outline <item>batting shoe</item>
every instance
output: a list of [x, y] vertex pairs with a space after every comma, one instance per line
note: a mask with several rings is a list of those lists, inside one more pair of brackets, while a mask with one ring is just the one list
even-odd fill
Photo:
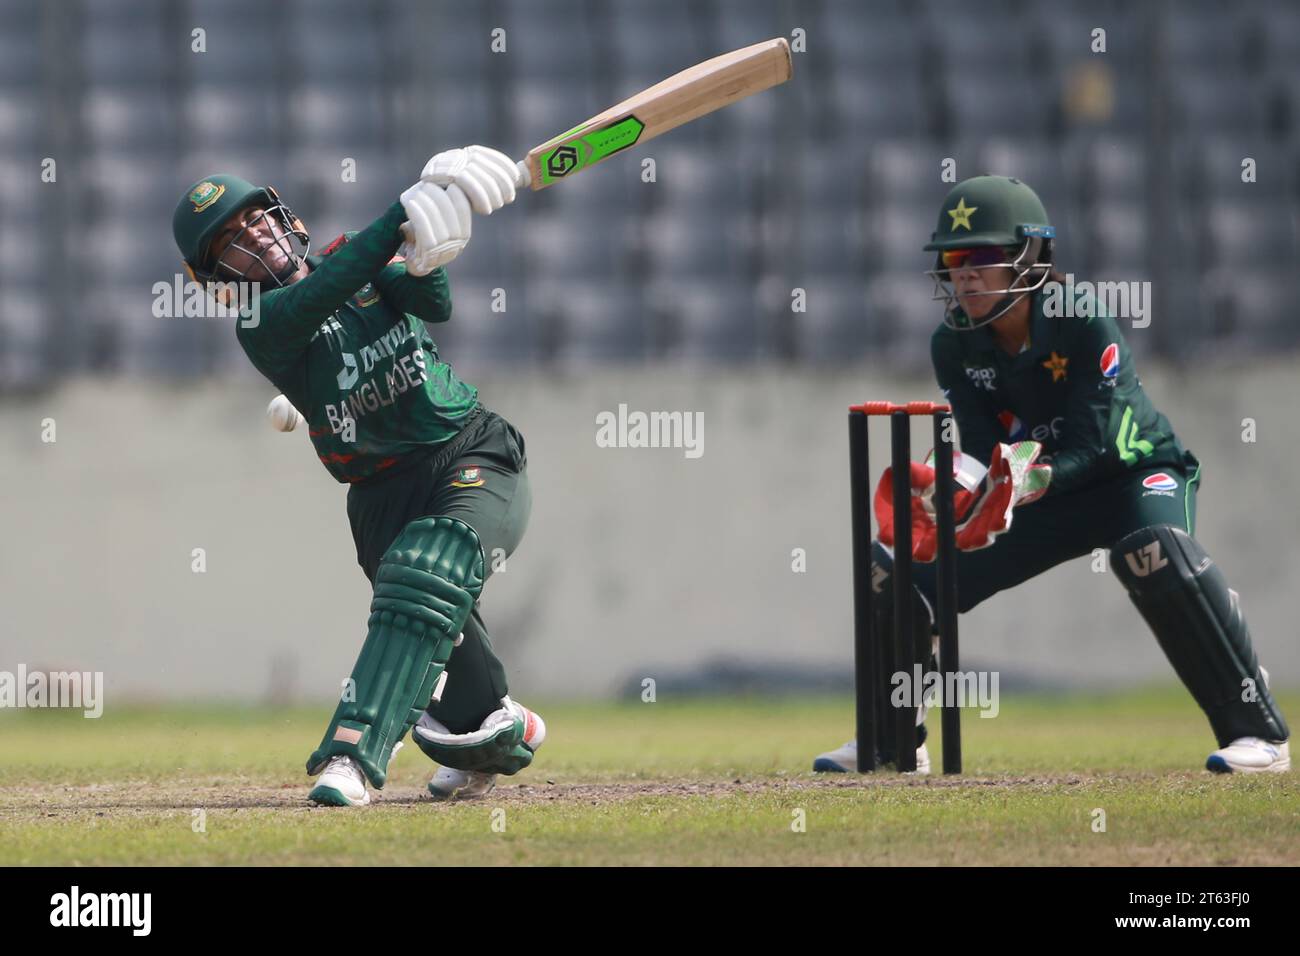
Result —
[[1285, 741], [1273, 742], [1255, 737], [1243, 737], [1232, 741], [1228, 746], [1215, 751], [1207, 758], [1206, 769], [1216, 773], [1234, 773], [1285, 772], [1290, 770], [1289, 743]]
[[[498, 777], [497, 773], [477, 771], [465, 771], [443, 766], [438, 769], [426, 787], [435, 800], [443, 801], [476, 799], [488, 795], [494, 788]], [[525, 725], [524, 744], [534, 752], [542, 745], [546, 735], [546, 726], [540, 715], [511, 700], [510, 707], [522, 713]]]
[[[838, 749], [819, 755], [814, 761], [813, 772], [856, 772], [858, 756], [857, 741], [849, 741]], [[926, 744], [922, 743], [916, 750], [916, 774], [927, 775], [931, 773], [931, 764]]]
[[332, 757], [319, 777], [308, 798], [314, 803], [330, 806], [363, 806], [369, 804], [370, 798], [365, 777], [359, 766], [351, 756], [337, 755]]
[[[367, 781], [360, 767], [351, 756], [338, 755], [331, 758], [307, 798], [318, 805], [335, 806], [364, 806], [370, 803]], [[389, 767], [403, 746], [404, 742], [398, 742], [390, 754]]]
[[494, 789], [498, 774], [473, 771], [462, 771], [447, 767], [440, 767], [428, 784], [428, 790], [434, 799], [442, 801], [474, 799], [484, 797]]

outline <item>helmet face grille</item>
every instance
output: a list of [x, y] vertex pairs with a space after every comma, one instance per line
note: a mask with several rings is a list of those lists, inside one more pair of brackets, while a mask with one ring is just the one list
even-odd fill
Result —
[[[285, 204], [278, 202], [257, 215], [235, 235], [223, 251], [221, 259], [205, 264], [203, 270], [195, 270], [197, 276], [207, 281], [248, 281], [248, 276], [256, 264], [277, 287], [284, 287], [291, 276], [300, 269], [310, 250], [310, 239], [301, 222]], [[266, 219], [271, 221], [271, 231], [277, 238], [256, 249], [245, 239], [249, 231]], [[288, 262], [278, 272], [262, 257], [273, 247], [279, 247]], [[252, 260], [244, 269], [237, 269], [225, 260], [232, 250], [241, 253]]]
[[1051, 276], [1052, 254], [1052, 239], [1035, 236], [1026, 238], [1014, 257], [1005, 263], [960, 267], [960, 271], [981, 271], [993, 269], [1012, 269], [1013, 277], [1005, 288], [966, 293], [969, 298], [997, 297], [995, 303], [1000, 305], [978, 320], [971, 319], [960, 307], [956, 290], [950, 278], [950, 270], [943, 267], [941, 254], [935, 269], [926, 270], [926, 275], [933, 279], [935, 284], [931, 300], [945, 302], [944, 323], [951, 328], [964, 331], [983, 327], [1004, 315], [1026, 296], [1042, 288]]

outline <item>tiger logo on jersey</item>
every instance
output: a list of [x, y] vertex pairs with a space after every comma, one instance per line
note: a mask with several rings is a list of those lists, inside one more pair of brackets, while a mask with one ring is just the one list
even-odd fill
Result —
[[452, 487], [463, 488], [480, 487], [485, 484], [485, 480], [481, 474], [480, 468], [476, 467], [459, 468], [457, 479], [450, 483]]
[[380, 300], [380, 295], [373, 283], [366, 283], [356, 294], [353, 298], [354, 305], [364, 308]]

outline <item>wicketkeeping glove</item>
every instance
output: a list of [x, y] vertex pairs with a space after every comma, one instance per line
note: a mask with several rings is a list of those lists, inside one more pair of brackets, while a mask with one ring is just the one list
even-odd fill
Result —
[[[956, 545], [961, 551], [977, 550], [991, 545], [998, 536], [1010, 528], [1015, 507], [1036, 500], [1046, 493], [1051, 479], [1051, 467], [1034, 463], [1041, 451], [1041, 443], [1026, 441], [1009, 445], [1004, 443], [996, 446], [988, 470], [970, 456], [954, 454]], [[934, 561], [937, 551], [937, 531], [934, 502], [935, 488], [934, 457], [932, 452], [924, 463], [910, 462], [912, 545], [913, 560], [924, 562]], [[879, 528], [879, 541], [892, 548], [895, 543], [893, 512], [893, 481], [891, 468], [885, 470], [875, 492], [873, 504]]]

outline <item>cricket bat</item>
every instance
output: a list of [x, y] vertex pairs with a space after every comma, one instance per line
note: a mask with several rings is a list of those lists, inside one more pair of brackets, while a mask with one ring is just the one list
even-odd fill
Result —
[[775, 38], [709, 59], [672, 76], [632, 96], [531, 150], [519, 164], [521, 174], [533, 190], [539, 190], [576, 174], [631, 146], [650, 140], [678, 126], [789, 80], [793, 72], [789, 44], [784, 38]]

